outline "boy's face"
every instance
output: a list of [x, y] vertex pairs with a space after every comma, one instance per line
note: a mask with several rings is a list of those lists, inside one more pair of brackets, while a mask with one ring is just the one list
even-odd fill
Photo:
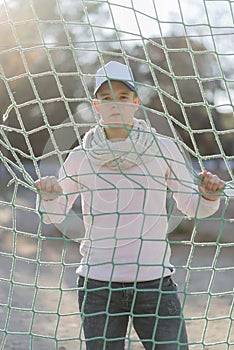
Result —
[[111, 88], [109, 83], [105, 82], [100, 88], [97, 93], [97, 99], [99, 100], [95, 105], [97, 110], [101, 117], [100, 121], [102, 125], [113, 126], [124, 126], [122, 125], [133, 126], [133, 121], [134, 115], [138, 108], [139, 100], [136, 96], [134, 92], [129, 89], [125, 84], [119, 81], [111, 81]]

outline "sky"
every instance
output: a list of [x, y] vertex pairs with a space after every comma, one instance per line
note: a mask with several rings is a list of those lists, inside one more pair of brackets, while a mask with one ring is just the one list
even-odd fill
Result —
[[[179, 13], [178, 0], [165, 0], [161, 1], [155, 0], [145, 0], [147, 1], [137, 0], [132, 1], [130, 0], [110, 0], [109, 3], [114, 16], [114, 18], [119, 27], [124, 31], [133, 33], [138, 35], [141, 34], [147, 37], [151, 36], [155, 34], [160, 34], [160, 30], [168, 30], [170, 26], [167, 24], [163, 24], [163, 21], [168, 22], [174, 14], [173, 20], [181, 20]], [[161, 23], [159, 28], [157, 18]]]
[[[172, 26], [178, 30], [183, 28], [182, 23], [195, 26], [201, 24], [207, 24], [209, 21], [214, 22], [213, 14], [216, 7], [217, 10], [218, 3], [216, 6], [208, 6], [209, 10], [209, 19], [207, 18], [206, 5], [206, 1], [202, 0], [144, 0], [146, 1], [138, 0], [108, 0], [115, 19], [121, 29], [130, 32], [137, 34], [141, 33], [146, 36], [151, 36], [161, 31], [165, 33]], [[174, 24], [168, 24], [171, 20]], [[157, 22], [161, 22], [159, 26]]]

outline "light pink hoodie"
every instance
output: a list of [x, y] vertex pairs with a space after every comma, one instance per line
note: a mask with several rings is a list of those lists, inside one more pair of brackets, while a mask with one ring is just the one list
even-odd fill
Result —
[[208, 201], [201, 197], [191, 175], [186, 166], [183, 156], [173, 141], [164, 137], [157, 137], [163, 156], [157, 156], [145, 165], [132, 167], [122, 173], [104, 166], [98, 167], [93, 165], [84, 150], [80, 147], [74, 149], [65, 162], [63, 168], [60, 172], [60, 184], [63, 189], [63, 195], [55, 200], [38, 202], [39, 209], [44, 212], [43, 219], [45, 223], [58, 223], [65, 219], [77, 196], [81, 193], [83, 218], [86, 232], [80, 247], [80, 251], [83, 257], [77, 270], [78, 274], [94, 279], [105, 281], [131, 282], [153, 280], [173, 273], [173, 268], [170, 263], [171, 250], [167, 239], [168, 219], [166, 208], [166, 201], [168, 188], [172, 191], [179, 210], [189, 217], [201, 218], [210, 216], [217, 211], [220, 201]]

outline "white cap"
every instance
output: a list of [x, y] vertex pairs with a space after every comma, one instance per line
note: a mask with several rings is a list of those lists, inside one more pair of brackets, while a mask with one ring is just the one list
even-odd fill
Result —
[[128, 66], [115, 61], [111, 61], [108, 63], [103, 67], [99, 69], [96, 73], [95, 85], [94, 94], [96, 95], [97, 92], [101, 85], [107, 81], [111, 80], [115, 80], [123, 82], [126, 86], [133, 91], [137, 91], [134, 85], [134, 78], [133, 74], [131, 70]]

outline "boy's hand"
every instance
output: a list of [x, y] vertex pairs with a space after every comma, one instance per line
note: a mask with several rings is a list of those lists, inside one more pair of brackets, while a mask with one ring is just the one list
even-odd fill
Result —
[[56, 199], [62, 193], [62, 189], [60, 185], [59, 185], [56, 177], [52, 176], [48, 176], [44, 177], [35, 181], [34, 185], [36, 188], [40, 193], [41, 198], [46, 201], [48, 201]]
[[200, 184], [201, 183], [198, 187], [200, 192], [202, 195], [202, 197], [208, 200], [214, 201], [219, 199], [221, 195], [225, 185], [225, 182], [222, 180], [216, 175], [214, 175], [206, 170], [203, 170], [199, 175], [199, 176], [201, 180]]

